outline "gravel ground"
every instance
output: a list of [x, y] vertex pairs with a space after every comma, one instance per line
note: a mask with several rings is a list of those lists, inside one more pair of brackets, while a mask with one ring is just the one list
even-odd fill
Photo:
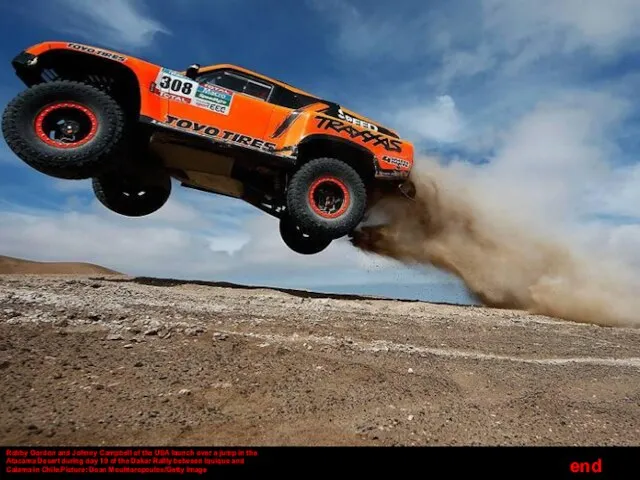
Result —
[[0, 275], [0, 443], [7, 445], [577, 445], [640, 445], [640, 331], [570, 323], [508, 310], [371, 299], [331, 297], [267, 289], [233, 288], [212, 284], [114, 276], [72, 276]]

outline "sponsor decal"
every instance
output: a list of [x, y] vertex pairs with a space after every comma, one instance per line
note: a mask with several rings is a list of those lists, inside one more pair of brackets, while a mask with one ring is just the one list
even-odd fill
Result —
[[277, 138], [283, 135], [293, 124], [300, 115], [302, 113], [301, 110], [295, 110], [289, 114], [275, 130], [271, 137], [273, 138]]
[[340, 107], [338, 110], [338, 118], [344, 121], [354, 124], [354, 125], [369, 129], [374, 131], [378, 131], [378, 127], [375, 125], [360, 119], [351, 116], [344, 113]]
[[402, 177], [409, 175], [402, 171], [378, 169], [376, 173], [377, 178], [378, 177], [391, 177], [395, 178]]
[[221, 87], [210, 85], [201, 85], [197, 82], [179, 73], [169, 69], [163, 68], [159, 73], [153, 86], [151, 91], [165, 98], [183, 103], [187, 103], [224, 115], [228, 115], [230, 110], [234, 93], [233, 91]]
[[[316, 102], [297, 109], [291, 112], [290, 113], [275, 130], [271, 137], [273, 138], [277, 138], [283, 135], [295, 122], [299, 117], [300, 119], [301, 114], [308, 110], [316, 109], [324, 104], [320, 102]], [[320, 112], [322, 113], [326, 113], [326, 109]]]
[[322, 116], [316, 116], [317, 124], [318, 128], [331, 131], [338, 133], [345, 133], [353, 139], [358, 139], [367, 144], [371, 144], [373, 147], [382, 146], [388, 151], [397, 152], [402, 152], [401, 141], [389, 138], [379, 133], [374, 132], [370, 130], [359, 130], [353, 126], [340, 121]]
[[159, 90], [156, 83], [152, 82], [150, 89], [151, 93], [158, 95], [163, 98], [166, 98], [172, 101], [188, 104], [192, 103], [190, 98], [178, 95], [168, 92], [164, 92]]
[[159, 95], [164, 98], [181, 103], [190, 104], [192, 103], [190, 98], [177, 95], [167, 92], [159, 92]]
[[400, 168], [406, 168], [410, 167], [410, 163], [406, 160], [394, 157], [386, 156], [386, 155], [382, 157], [383, 161], [394, 165]]
[[357, 126], [361, 126], [399, 140], [399, 136], [394, 132], [378, 124], [374, 124], [361, 119], [357, 118], [345, 113], [340, 106], [334, 103], [324, 102], [328, 107], [318, 112], [353, 124]]
[[220, 114], [227, 115], [228, 113], [228, 109], [227, 107], [204, 101], [197, 99], [195, 99], [194, 103], [196, 106], [210, 110]]
[[222, 130], [214, 126], [199, 123], [194, 121], [173, 116], [167, 114], [166, 121], [166, 125], [183, 130], [219, 141], [221, 140], [228, 143], [234, 143], [241, 146], [268, 152], [274, 152], [276, 148], [275, 144], [256, 138], [247, 135], [243, 135], [229, 130]]
[[200, 85], [196, 91], [196, 97], [216, 104], [229, 107], [233, 97], [233, 91], [214, 85]]
[[375, 163], [375, 176], [379, 178], [383, 177], [394, 178], [407, 178], [410, 173], [410, 169], [399, 169], [398, 167], [392, 168], [384, 168], [377, 160]]
[[66, 47], [82, 52], [87, 53], [117, 61], [122, 62], [126, 61], [128, 58], [117, 53], [84, 45], [80, 44], [73, 43], [69, 43]]

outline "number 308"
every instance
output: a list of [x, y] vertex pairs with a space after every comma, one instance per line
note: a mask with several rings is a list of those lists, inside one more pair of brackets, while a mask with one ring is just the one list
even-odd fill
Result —
[[181, 92], [186, 95], [190, 94], [193, 88], [193, 84], [189, 82], [184, 82], [176, 77], [172, 80], [170, 76], [163, 76], [160, 83], [160, 87], [164, 89], [169, 89], [175, 92]]

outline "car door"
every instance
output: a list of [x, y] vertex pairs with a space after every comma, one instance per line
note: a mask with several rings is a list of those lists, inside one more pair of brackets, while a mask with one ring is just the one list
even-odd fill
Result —
[[[268, 102], [273, 90], [273, 85], [250, 77], [238, 71], [226, 67], [201, 74], [194, 81], [184, 77], [181, 82], [167, 81], [160, 85], [170, 88], [178, 88], [185, 98], [169, 98], [168, 112], [177, 124], [181, 120], [188, 120], [180, 124], [191, 129], [196, 133], [202, 133], [206, 135], [216, 132], [219, 139], [242, 144], [246, 146], [257, 145], [256, 140], [266, 136], [274, 105]], [[186, 88], [185, 79], [192, 85]]]

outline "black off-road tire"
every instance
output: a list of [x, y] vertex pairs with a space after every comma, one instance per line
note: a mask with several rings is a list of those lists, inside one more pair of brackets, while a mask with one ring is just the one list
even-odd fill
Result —
[[[337, 159], [331, 158], [317, 158], [305, 164], [293, 174], [287, 189], [287, 210], [293, 222], [311, 235], [327, 237], [333, 239], [339, 238], [353, 231], [363, 218], [367, 203], [367, 190], [362, 178], [351, 166]], [[335, 185], [345, 199], [338, 211], [331, 213], [321, 212], [313, 199], [319, 182]]]
[[[108, 169], [112, 160], [120, 156], [125, 144], [126, 122], [124, 109], [109, 95], [93, 86], [78, 82], [64, 80], [36, 85], [22, 92], [9, 102], [3, 114], [2, 123], [3, 136], [13, 152], [29, 166], [40, 172], [53, 177], [64, 179], [87, 179], [98, 175]], [[49, 110], [64, 109], [75, 110], [86, 115], [90, 130], [85, 143], [65, 147], [47, 138], [44, 126]], [[41, 123], [39, 128], [37, 118]]]
[[92, 179], [93, 192], [100, 203], [110, 210], [121, 215], [129, 217], [140, 217], [148, 215], [160, 209], [169, 199], [171, 192], [171, 179], [168, 173], [161, 167], [150, 167], [122, 170], [111, 170], [100, 176]]
[[279, 228], [281, 237], [284, 243], [294, 252], [304, 255], [311, 255], [316, 254], [326, 249], [332, 242], [331, 238], [306, 235], [302, 231], [288, 216], [284, 216], [280, 220]]

